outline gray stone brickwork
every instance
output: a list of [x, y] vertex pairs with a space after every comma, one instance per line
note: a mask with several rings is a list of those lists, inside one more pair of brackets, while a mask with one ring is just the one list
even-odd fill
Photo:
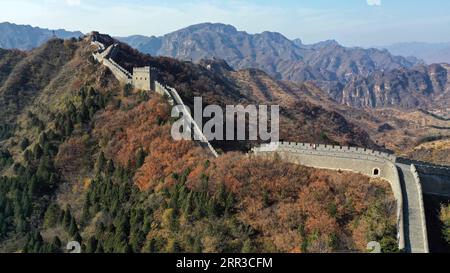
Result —
[[423, 242], [417, 241], [418, 245], [414, 248], [412, 246], [412, 252], [420, 252], [422, 249], [424, 253], [428, 253], [429, 251], [428, 236], [427, 231], [425, 211], [423, 196], [422, 182], [418, 172], [415, 165], [410, 165], [410, 170], [414, 178], [414, 182], [416, 183], [418, 199], [418, 210], [417, 217], [420, 217], [421, 226], [417, 227], [422, 234], [422, 236], [418, 235], [413, 237], [418, 238], [423, 237]]

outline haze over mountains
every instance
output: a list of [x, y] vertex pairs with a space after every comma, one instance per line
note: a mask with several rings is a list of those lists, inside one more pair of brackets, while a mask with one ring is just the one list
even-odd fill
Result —
[[429, 64], [438, 63], [450, 63], [450, 43], [428, 43], [412, 42], [410, 43], [399, 43], [387, 46], [379, 47], [389, 50], [392, 54], [399, 55], [407, 57], [410, 56], [414, 56], [425, 61], [425, 62]]
[[76, 31], [67, 31], [62, 29], [56, 30], [52, 30], [29, 26], [30, 25], [18, 25], [6, 22], [0, 24], [0, 48], [7, 49], [12, 49], [29, 50], [38, 47], [47, 41], [55, 35], [57, 37], [63, 39], [73, 38], [77, 38], [83, 35], [83, 33]]

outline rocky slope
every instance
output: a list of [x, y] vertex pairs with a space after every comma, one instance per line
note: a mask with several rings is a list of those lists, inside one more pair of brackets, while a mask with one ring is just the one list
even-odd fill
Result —
[[329, 90], [330, 96], [338, 102], [349, 106], [374, 108], [377, 107], [400, 107], [408, 109], [422, 108], [431, 110], [440, 107], [446, 108], [450, 106], [450, 66], [445, 64], [436, 64], [428, 66], [421, 65], [410, 69], [395, 69], [388, 71], [377, 71], [366, 77], [362, 76], [353, 77], [348, 83], [344, 84], [337, 82], [322, 82], [317, 84], [320, 86], [327, 86], [322, 89]]

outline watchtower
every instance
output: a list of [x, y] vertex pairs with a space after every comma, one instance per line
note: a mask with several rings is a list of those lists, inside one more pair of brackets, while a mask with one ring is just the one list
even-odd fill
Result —
[[154, 90], [154, 85], [155, 77], [154, 79], [155, 74], [153, 70], [148, 66], [144, 67], [136, 68], [133, 68], [133, 72], [132, 81], [134, 88], [137, 89], [145, 91], [149, 91]]

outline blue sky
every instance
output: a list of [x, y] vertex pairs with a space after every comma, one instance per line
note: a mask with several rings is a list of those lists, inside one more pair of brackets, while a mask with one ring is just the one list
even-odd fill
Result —
[[258, 33], [266, 30], [280, 32], [289, 38], [301, 38], [306, 44], [328, 39], [335, 39], [345, 45], [370, 46], [412, 41], [433, 42], [450, 42], [450, 1], [446, 0], [280, 0], [276, 1], [262, 0], [194, 0], [190, 1], [170, 0], [130, 0], [126, 1], [112, 0], [0, 0], [0, 21], [7, 21], [15, 23], [51, 28], [63, 28], [88, 32], [92, 30], [98, 30], [105, 33], [124, 36], [133, 34], [160, 35], [194, 24], [204, 22], [218, 22], [231, 24], [250, 33]]

